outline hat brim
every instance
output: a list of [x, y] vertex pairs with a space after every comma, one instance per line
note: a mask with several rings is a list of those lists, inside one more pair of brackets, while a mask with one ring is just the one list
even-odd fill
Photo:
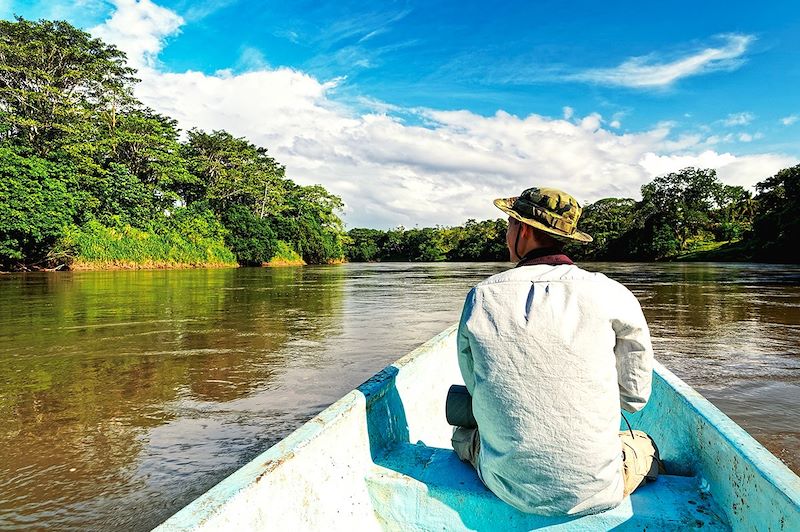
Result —
[[584, 244], [592, 242], [593, 238], [588, 234], [576, 229], [575, 233], [569, 234], [562, 231], [550, 227], [536, 220], [524, 217], [511, 208], [518, 197], [511, 198], [498, 198], [493, 201], [494, 205], [505, 213], [519, 221], [543, 231], [562, 241], [575, 241]]

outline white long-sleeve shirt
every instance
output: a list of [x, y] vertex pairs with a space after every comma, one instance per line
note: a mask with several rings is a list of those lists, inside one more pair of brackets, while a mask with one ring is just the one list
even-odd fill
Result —
[[648, 327], [637, 299], [627, 288], [599, 273], [590, 273], [573, 265], [537, 265], [520, 267], [492, 276], [472, 289], [466, 299], [458, 331], [458, 358], [462, 374], [473, 399], [473, 410], [480, 436], [479, 475], [488, 488], [505, 501], [523, 511], [547, 515], [580, 514], [596, 512], [619, 505], [623, 497], [622, 461], [619, 434], [621, 407], [632, 413], [642, 408], [650, 396], [653, 356]]

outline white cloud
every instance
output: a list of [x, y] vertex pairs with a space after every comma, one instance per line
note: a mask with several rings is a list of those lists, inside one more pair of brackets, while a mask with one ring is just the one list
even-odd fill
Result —
[[740, 133], [738, 136], [739, 141], [744, 142], [750, 142], [754, 139], [753, 135], [746, 133]]
[[780, 121], [784, 126], [788, 126], [793, 124], [799, 120], [800, 116], [796, 115], [790, 115], [780, 119]]
[[[751, 184], [796, 161], [772, 154], [744, 156], [702, 151], [703, 141], [699, 136], [672, 137], [673, 124], [661, 123], [647, 131], [623, 134], [603, 128], [603, 117], [595, 112], [578, 118], [570, 107], [563, 110], [563, 119], [532, 114], [523, 118], [500, 111], [489, 117], [462, 110], [402, 109], [365, 99], [356, 107], [343, 105], [335, 99], [336, 88], [347, 80], [340, 78], [324, 82], [298, 70], [262, 66], [239, 74], [228, 70], [211, 74], [196, 72], [169, 73], [159, 70], [155, 57], [169, 35], [179, 30], [178, 16], [166, 16], [148, 1], [122, 3], [129, 20], [138, 22], [138, 30], [131, 32], [132, 23], [118, 42], [139, 60], [141, 82], [135, 91], [140, 99], [157, 110], [177, 119], [183, 128], [224, 129], [269, 148], [271, 154], [287, 167], [288, 176], [302, 184], [320, 183], [345, 199], [347, 225], [381, 227], [463, 223], [468, 218], [495, 218], [503, 215], [491, 205], [491, 198], [511, 195], [535, 184], [562, 187], [586, 202], [609, 196], [638, 197], [640, 186], [658, 174], [692, 165], [719, 167], [722, 176], [730, 176], [740, 184]], [[163, 24], [129, 11], [136, 9], [158, 14]], [[415, 126], [403, 121], [399, 116], [413, 115]], [[137, 33], [148, 46], [126, 37]], [[100, 31], [107, 32], [117, 26], [107, 23]]]
[[736, 34], [719, 35], [723, 42], [721, 46], [704, 48], [684, 57], [669, 61], [665, 61], [654, 54], [641, 57], [634, 57], [613, 68], [596, 68], [565, 76], [568, 79], [606, 85], [644, 89], [668, 87], [680, 79], [721, 70], [733, 70], [742, 64], [741, 58], [754, 38], [750, 35]]
[[728, 153], [718, 153], [711, 150], [707, 150], [695, 155], [657, 155], [653, 153], [648, 154], [642, 159], [641, 163], [648, 173], [654, 176], [676, 171], [689, 166], [693, 166], [716, 169], [718, 177], [726, 184], [743, 186], [747, 188], [752, 187], [755, 183], [773, 175], [780, 169], [793, 165], [797, 163], [795, 158], [777, 154], [765, 154], [738, 156]]
[[753, 114], [749, 112], [741, 112], [739, 113], [731, 113], [722, 121], [723, 125], [731, 127], [731, 126], [735, 126], [746, 125], [752, 122], [753, 119], [755, 118]]
[[184, 19], [173, 11], [155, 4], [150, 0], [112, 0], [115, 10], [112, 16], [102, 24], [89, 30], [94, 35], [114, 44], [127, 53], [130, 65], [138, 68], [155, 66], [156, 58], [163, 47], [165, 39], [169, 36], [178, 32], [179, 28], [183, 25]]

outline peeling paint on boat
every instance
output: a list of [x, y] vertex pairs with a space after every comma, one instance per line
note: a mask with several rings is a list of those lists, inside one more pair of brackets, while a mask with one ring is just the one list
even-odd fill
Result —
[[651, 400], [641, 412], [627, 417], [633, 427], [651, 434], [658, 443], [669, 474], [641, 488], [614, 510], [577, 518], [557, 518], [524, 514], [504, 503], [483, 487], [473, 469], [456, 458], [450, 445], [451, 428], [444, 421], [444, 401], [449, 385], [461, 382], [455, 354], [455, 330], [453, 326], [376, 375], [163, 523], [157, 531], [181, 530], [527, 530], [545, 527], [554, 530], [644, 529], [659, 530], [800, 530], [800, 478], [709, 402], [663, 367], [657, 364]]

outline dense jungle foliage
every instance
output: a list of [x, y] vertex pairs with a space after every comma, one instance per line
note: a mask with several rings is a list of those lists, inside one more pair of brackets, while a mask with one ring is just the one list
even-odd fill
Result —
[[0, 22], [0, 270], [62, 266], [145, 266], [259, 264], [270, 260], [324, 263], [343, 258], [343, 225], [336, 213], [343, 207], [340, 199], [319, 186], [300, 186], [286, 178], [284, 168], [264, 149], [224, 131], [205, 132], [193, 129], [182, 139], [175, 121], [144, 106], [134, 97], [135, 71], [126, 65], [125, 53], [64, 22], [16, 20]]
[[[756, 185], [756, 197], [742, 187], [723, 184], [712, 169], [687, 168], [655, 179], [641, 188], [642, 201], [624, 198], [605, 198], [585, 206], [579, 227], [593, 236], [594, 241], [587, 245], [569, 244], [565, 249], [572, 258], [583, 260], [746, 260], [776, 262], [800, 262], [800, 164], [782, 171]], [[505, 242], [506, 220], [500, 219], [480, 222], [471, 220], [461, 227], [398, 229], [386, 231], [359, 228], [350, 230], [345, 252], [348, 259], [354, 261], [402, 260], [421, 261], [459, 260], [464, 261], [494, 261], [509, 260]]]

